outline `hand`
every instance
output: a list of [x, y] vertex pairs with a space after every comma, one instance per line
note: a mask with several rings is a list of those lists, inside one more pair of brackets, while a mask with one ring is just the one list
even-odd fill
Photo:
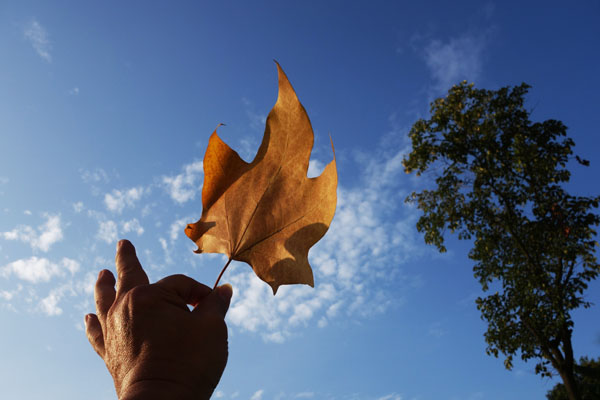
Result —
[[[232, 290], [230, 285], [223, 285], [214, 290], [184, 275], [171, 275], [151, 285], [136, 255], [133, 245], [128, 240], [122, 240], [117, 244], [116, 265], [118, 280], [115, 292], [115, 277], [109, 270], [100, 271], [95, 288], [96, 314], [88, 314], [85, 318], [87, 336], [93, 348], [103, 359], [113, 378], [118, 397], [122, 400], [145, 399], [209, 399], [219, 381], [226, 364], [228, 355], [227, 330], [224, 318], [229, 306]], [[188, 309], [187, 304], [194, 306], [193, 312]]]

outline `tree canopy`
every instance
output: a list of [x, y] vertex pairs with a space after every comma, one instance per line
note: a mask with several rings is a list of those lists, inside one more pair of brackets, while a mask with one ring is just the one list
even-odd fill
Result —
[[[488, 355], [505, 355], [504, 365], [510, 370], [514, 356], [519, 356], [524, 360], [537, 359], [536, 372], [549, 377], [553, 369], [560, 374], [569, 392], [578, 399], [572, 370], [574, 366], [571, 338], [573, 327], [571, 310], [592, 305], [583, 298], [589, 281], [595, 279], [600, 271], [595, 254], [595, 228], [600, 219], [592, 210], [598, 207], [599, 197], [572, 196], [564, 187], [572, 175], [566, 166], [573, 157], [574, 141], [566, 135], [567, 127], [558, 120], [532, 122], [524, 103], [529, 88], [527, 84], [495, 90], [476, 89], [472, 84], [462, 83], [452, 87], [446, 97], [436, 99], [431, 105], [430, 120], [419, 119], [409, 133], [413, 150], [403, 159], [406, 173], [433, 174], [435, 188], [412, 193], [406, 202], [415, 203], [423, 213], [417, 224], [418, 230], [424, 233], [425, 241], [445, 252], [444, 237], [447, 230], [474, 244], [468, 255], [475, 262], [473, 272], [488, 295], [477, 299], [477, 306], [488, 325], [485, 335]], [[589, 161], [574, 157], [582, 165], [588, 165]]]

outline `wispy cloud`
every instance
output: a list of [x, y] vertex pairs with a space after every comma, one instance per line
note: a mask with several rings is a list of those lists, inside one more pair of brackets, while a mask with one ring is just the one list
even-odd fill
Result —
[[468, 398], [468, 400], [480, 400], [484, 399], [484, 392], [478, 391], [480, 392], [475, 392], [471, 394]]
[[478, 80], [481, 74], [483, 58], [482, 58], [486, 42], [486, 35], [465, 34], [461, 36], [450, 38], [446, 41], [436, 39], [430, 40], [424, 49], [424, 56], [426, 64], [430, 71], [434, 82], [434, 89], [437, 91], [446, 91], [453, 85], [463, 80], [474, 81]]
[[82, 180], [86, 183], [99, 183], [101, 182], [108, 183], [110, 179], [108, 175], [104, 169], [100, 168], [97, 168], [93, 170], [86, 170], [82, 169], [80, 172]]
[[80, 202], [73, 203], [73, 209], [75, 213], [80, 213], [83, 211], [84, 207], [84, 206], [83, 202], [79, 201]]
[[63, 314], [63, 309], [59, 305], [59, 303], [64, 296], [68, 293], [75, 294], [74, 290], [68, 285], [64, 284], [60, 286], [51, 290], [46, 297], [42, 298], [39, 304], [39, 310], [49, 316], [57, 316]]
[[254, 110], [253, 104], [250, 100], [246, 98], [241, 98], [246, 110], [246, 114], [250, 122], [250, 126], [253, 130], [261, 132], [264, 131], [266, 122], [267, 115], [263, 113], [259, 113]]
[[99, 228], [97, 234], [97, 238], [109, 244], [117, 241], [118, 237], [118, 227], [116, 222], [111, 220], [107, 220], [105, 221], [99, 221]]
[[171, 256], [171, 249], [168, 244], [165, 238], [161, 237], [158, 240], [160, 244], [162, 249], [163, 249], [165, 262], [167, 264], [172, 264], [173, 260]]
[[259, 389], [261, 390], [257, 390], [251, 397], [250, 400], [261, 400], [263, 395], [264, 391], [263, 389]]
[[40, 57], [48, 63], [52, 62], [52, 57], [50, 53], [52, 47], [50, 42], [48, 36], [46, 29], [35, 19], [27, 24], [23, 32], [25, 37], [29, 42]]
[[181, 236], [183, 232], [182, 227], [186, 226], [186, 223], [194, 222], [192, 217], [183, 217], [185, 218], [180, 218], [176, 220], [170, 225], [169, 232], [169, 236], [171, 243], [174, 243], [177, 238]]
[[17, 240], [28, 244], [35, 250], [40, 250], [44, 252], [48, 252], [53, 244], [63, 239], [63, 234], [61, 226], [61, 220], [59, 215], [53, 215], [45, 214], [46, 222], [39, 226], [35, 229], [27, 225], [20, 225], [10, 231], [0, 233], [0, 236], [7, 240]]
[[403, 400], [403, 398], [402, 396], [395, 393], [391, 393], [391, 394], [386, 395], [378, 398], [377, 400]]
[[137, 218], [133, 218], [132, 220], [127, 221], [123, 221], [121, 224], [123, 233], [135, 232], [139, 236], [140, 236], [144, 233], [144, 229], [141, 225]]
[[120, 214], [127, 207], [134, 207], [135, 203], [139, 201], [142, 197], [146, 190], [142, 187], [134, 187], [128, 189], [120, 190], [112, 189], [114, 190], [110, 193], [105, 194], [104, 201], [106, 208], [110, 211], [115, 212]]
[[430, 324], [428, 331], [428, 335], [434, 337], [439, 338], [445, 335], [446, 331], [443, 327], [443, 323], [440, 321]]
[[295, 395], [295, 398], [314, 398], [315, 394], [314, 392], [302, 392]]
[[320, 175], [325, 167], [325, 164], [321, 162], [318, 160], [310, 160], [308, 169], [307, 174], [308, 177], [315, 177], [320, 176]]
[[70, 89], [68, 93], [71, 95], [75, 96], [79, 95], [80, 91], [79, 87], [72, 87], [74, 88]]
[[11, 291], [3, 290], [1, 290], [0, 293], [0, 299], [7, 300], [5, 301], [10, 301], [15, 295], [15, 293]]
[[182, 169], [182, 173], [174, 176], [166, 176], [162, 177], [161, 182], [164, 188], [169, 195], [176, 203], [181, 204], [194, 199], [197, 192], [199, 192], [202, 181], [203, 173], [203, 165], [202, 161], [196, 161], [186, 165]]

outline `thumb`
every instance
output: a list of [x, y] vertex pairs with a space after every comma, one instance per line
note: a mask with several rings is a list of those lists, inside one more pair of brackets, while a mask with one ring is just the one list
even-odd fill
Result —
[[228, 310], [233, 293], [232, 285], [228, 284], [219, 286], [197, 304], [193, 312], [202, 313], [213, 313], [221, 316], [224, 318]]
[[229, 308], [231, 300], [233, 293], [233, 289], [231, 284], [227, 283], [216, 288], [216, 295], [220, 298], [222, 305], [222, 312], [224, 318]]

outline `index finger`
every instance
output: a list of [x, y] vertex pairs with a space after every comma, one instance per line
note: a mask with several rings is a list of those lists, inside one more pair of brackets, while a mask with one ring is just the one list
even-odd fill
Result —
[[195, 305], [212, 292], [211, 288], [185, 275], [179, 274], [167, 276], [154, 284], [168, 291], [176, 294], [187, 304]]
[[120, 240], [117, 245], [117, 251], [115, 259], [117, 274], [117, 297], [136, 286], [145, 285], [149, 284], [149, 280], [138, 259], [133, 244], [127, 240]]

